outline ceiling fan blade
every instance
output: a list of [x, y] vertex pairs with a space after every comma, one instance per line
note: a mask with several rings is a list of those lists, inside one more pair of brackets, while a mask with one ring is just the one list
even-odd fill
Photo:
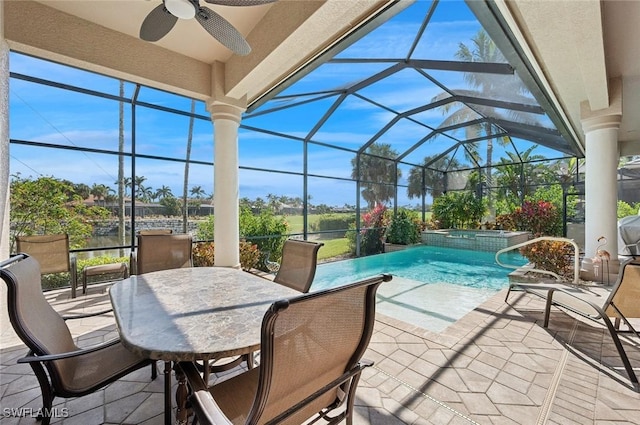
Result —
[[140, 39], [147, 41], [154, 42], [159, 40], [167, 34], [174, 26], [178, 19], [177, 17], [176, 17], [166, 10], [163, 3], [152, 10], [143, 21], [140, 30]]
[[251, 52], [251, 48], [239, 31], [224, 18], [209, 8], [204, 7], [200, 7], [195, 16], [196, 19], [208, 33], [218, 40], [223, 45], [238, 55], [244, 56]]
[[274, 2], [278, 0], [204, 0], [208, 3], [219, 5], [228, 6], [252, 6], [266, 4]]

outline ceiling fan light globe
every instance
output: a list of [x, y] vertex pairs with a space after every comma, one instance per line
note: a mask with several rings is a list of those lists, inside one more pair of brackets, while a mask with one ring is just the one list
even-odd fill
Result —
[[194, 18], [196, 11], [194, 5], [188, 0], [165, 0], [164, 4], [167, 10], [173, 15], [179, 18], [184, 19], [190, 19]]

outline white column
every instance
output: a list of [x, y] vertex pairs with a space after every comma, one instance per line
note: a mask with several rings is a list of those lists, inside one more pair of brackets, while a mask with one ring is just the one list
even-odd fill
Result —
[[10, 236], [9, 215], [9, 177], [10, 173], [9, 166], [9, 48], [4, 38], [3, 28], [4, 24], [3, 2], [0, 2], [0, 261], [9, 257]]
[[208, 106], [214, 126], [214, 229], [215, 251], [215, 266], [240, 268], [239, 243], [239, 216], [238, 139], [238, 130], [243, 108], [211, 101]]
[[[621, 114], [591, 116], [582, 120], [583, 129], [585, 134], [586, 154], [585, 187], [585, 257], [582, 265], [588, 273], [592, 270], [592, 258], [596, 257], [596, 249], [603, 249], [609, 252], [612, 260], [609, 264], [611, 271], [615, 273], [618, 265], [617, 258], [618, 251], [617, 234], [617, 167], [619, 162], [618, 143], [618, 131], [621, 120]], [[606, 238], [606, 245], [598, 248], [605, 240], [597, 241], [602, 237]]]

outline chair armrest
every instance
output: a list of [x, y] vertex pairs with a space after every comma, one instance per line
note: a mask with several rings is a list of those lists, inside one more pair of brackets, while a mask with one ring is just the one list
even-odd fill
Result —
[[120, 339], [114, 339], [98, 345], [69, 352], [54, 354], [38, 356], [26, 356], [22, 358], [18, 359], [17, 363], [24, 363], [41, 362], [58, 360], [80, 356], [95, 352], [120, 343]]
[[227, 418], [215, 401], [209, 390], [207, 385], [202, 378], [195, 364], [190, 362], [180, 362], [177, 366], [182, 370], [191, 389], [192, 393], [189, 397], [192, 407], [195, 411], [199, 422], [205, 425], [233, 425], [231, 421]]
[[107, 310], [96, 311], [98, 312], [87, 313], [83, 313], [75, 315], [70, 315], [62, 316], [62, 319], [66, 321], [67, 320], [79, 319], [84, 318], [93, 317], [101, 315], [112, 312], [114, 310], [110, 309], [105, 309]]

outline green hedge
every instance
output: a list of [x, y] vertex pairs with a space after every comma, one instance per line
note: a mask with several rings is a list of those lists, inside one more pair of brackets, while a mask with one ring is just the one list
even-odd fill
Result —
[[[346, 233], [350, 226], [355, 223], [355, 215], [333, 214], [321, 215], [316, 225], [310, 225], [311, 231], [323, 232], [320, 237], [329, 239], [340, 238], [344, 238]], [[323, 233], [325, 232], [331, 232], [329, 233]]]

